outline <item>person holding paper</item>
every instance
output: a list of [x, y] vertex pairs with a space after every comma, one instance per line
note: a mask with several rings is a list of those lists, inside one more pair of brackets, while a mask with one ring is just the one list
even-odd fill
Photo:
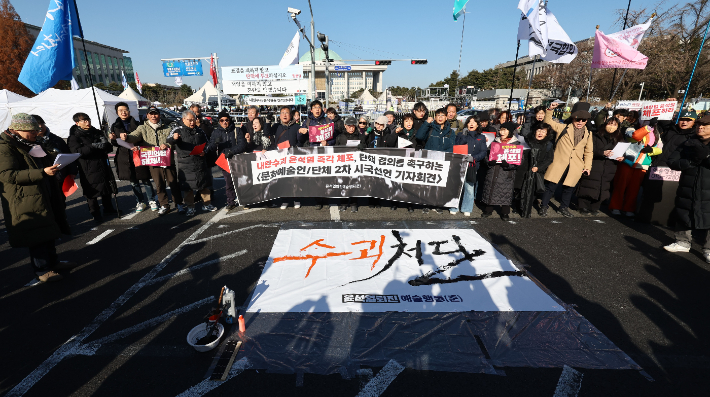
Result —
[[[486, 206], [481, 216], [485, 218], [491, 216], [494, 210], [494, 206], [500, 206], [500, 213], [501, 219], [505, 221], [509, 220], [510, 207], [513, 199], [515, 172], [517, 165], [509, 164], [505, 159], [500, 162], [496, 162], [488, 161], [489, 166], [484, 185], [482, 195], [482, 201]], [[515, 122], [507, 122], [500, 125], [498, 133], [496, 137], [495, 142], [502, 144], [516, 145], [520, 143], [517, 137], [514, 133], [518, 126]]]
[[41, 128], [33, 117], [24, 113], [13, 114], [9, 129], [0, 134], [0, 182], [1, 192], [0, 199], [4, 215], [5, 225], [10, 246], [14, 248], [28, 248], [31, 266], [35, 274], [41, 282], [59, 281], [63, 278], [59, 271], [68, 270], [77, 266], [75, 262], [59, 261], [56, 252], [55, 241], [63, 234], [71, 234], [65, 211], [65, 197], [55, 177], [58, 171], [58, 166], [52, 165], [55, 155], [48, 153], [42, 157], [32, 157], [29, 153], [32, 148], [37, 146], [37, 136]]
[[599, 126], [597, 130], [593, 135], [593, 154], [592, 168], [589, 175], [582, 175], [576, 193], [578, 200], [578, 211], [582, 214], [590, 214], [594, 216], [598, 214], [601, 204], [611, 196], [611, 186], [619, 163], [623, 161], [623, 157], [609, 158], [613, 153], [613, 149], [623, 138], [623, 134], [619, 127], [619, 121], [615, 118], [609, 118], [606, 122]]
[[[71, 127], [67, 143], [73, 153], [77, 153], [81, 155], [78, 161], [81, 169], [80, 180], [83, 193], [87, 200], [90, 212], [95, 222], [101, 223], [105, 214], [117, 215], [118, 211], [112, 205], [112, 195], [116, 186], [114, 175], [108, 164], [108, 153], [112, 153], [112, 146], [103, 132], [93, 127], [89, 116], [84, 113], [77, 113], [72, 117], [76, 125]], [[100, 196], [103, 209], [102, 215], [98, 200]]]
[[[60, 137], [52, 133], [40, 116], [36, 115], [31, 115], [41, 128], [37, 135], [37, 141], [49, 155], [55, 156], [58, 154], [68, 154], [72, 152], [64, 140]], [[60, 185], [61, 186], [67, 176], [71, 175], [75, 177], [78, 173], [78, 162], [72, 162], [54, 175]]]
[[[487, 151], [486, 138], [480, 132], [480, 128], [479, 117], [475, 115], [469, 116], [463, 124], [465, 128], [457, 134], [456, 141], [456, 145], [466, 145], [468, 154], [472, 157], [472, 161], [467, 168], [463, 192], [463, 198], [460, 209], [464, 213], [464, 216], [470, 216], [473, 209], [477, 185], [477, 172], [481, 163], [487, 158]], [[458, 208], [449, 208], [450, 214], [457, 214]]]
[[207, 143], [207, 138], [203, 131], [196, 124], [196, 116], [190, 109], [182, 113], [182, 119], [178, 122], [178, 126], [172, 130], [166, 142], [175, 149], [178, 173], [178, 180], [187, 208], [185, 215], [192, 216], [196, 214], [194, 192], [197, 191], [203, 199], [202, 211], [212, 212], [218, 209], [211, 204], [211, 193], [212, 179], [210, 169], [205, 159], [205, 152], [203, 151], [198, 154], [191, 154], [196, 147]]
[[[323, 105], [321, 101], [315, 100], [310, 103], [310, 111], [305, 121], [301, 124], [301, 128], [299, 130], [299, 146], [305, 147], [328, 146], [332, 146], [335, 142], [335, 138], [333, 138], [319, 142], [310, 142], [309, 127], [312, 126], [326, 125], [331, 123], [330, 119], [326, 117], [323, 111]], [[321, 210], [326, 200], [323, 198], [318, 197], [314, 199], [316, 200], [315, 210]]]
[[634, 217], [637, 204], [637, 197], [643, 179], [652, 162], [651, 157], [661, 154], [662, 150], [658, 145], [660, 139], [656, 131], [647, 125], [636, 130], [629, 128], [625, 131], [625, 137], [627, 141], [632, 143], [625, 152], [623, 161], [616, 170], [613, 185], [613, 192], [608, 206], [613, 215], [621, 215], [622, 210], [627, 217]]
[[[276, 147], [280, 149], [287, 149], [291, 147], [298, 147], [299, 132], [300, 124], [297, 119], [293, 118], [294, 113], [289, 106], [281, 106], [279, 116], [279, 121], [274, 130], [274, 138], [276, 141]], [[288, 201], [285, 197], [280, 207], [283, 211], [289, 206]], [[294, 208], [299, 209], [301, 205], [300, 202], [294, 199]]]
[[[147, 120], [134, 131], [130, 133], [121, 133], [119, 137], [129, 143], [144, 146], [149, 146], [158, 147], [162, 150], [170, 149], [170, 145], [167, 141], [171, 131], [171, 127], [162, 123], [159, 110], [154, 105], [148, 108]], [[160, 206], [158, 210], [158, 216], [163, 216], [171, 211], [166, 186], [170, 186], [172, 197], [179, 213], [183, 213], [186, 211], [183, 205], [183, 200], [179, 185], [177, 181], [177, 171], [174, 163], [167, 167], [157, 166], [149, 166], [150, 172], [152, 177]], [[136, 147], [132, 150], [137, 151], [139, 147]]]
[[[151, 211], [156, 211], [159, 209], [156, 201], [154, 201], [155, 191], [150, 180], [151, 176], [149, 166], [140, 166], [136, 167], [133, 160], [133, 150], [119, 145], [117, 139], [119, 139], [122, 133], [130, 133], [136, 130], [140, 124], [131, 116], [129, 106], [124, 102], [118, 102], [115, 107], [118, 117], [111, 127], [108, 137], [114, 147], [117, 147], [116, 154], [114, 158], [114, 162], [118, 178], [125, 181], [130, 181], [133, 193], [136, 200], [136, 212], [142, 212], [150, 206]], [[142, 187], [145, 189], [145, 195], [143, 194]]]
[[677, 222], [675, 228], [675, 243], [665, 246], [664, 249], [671, 252], [690, 252], [693, 230], [705, 230], [703, 248], [703, 255], [706, 261], [710, 264], [710, 200], [707, 195], [710, 190], [710, 115], [707, 115], [697, 121], [697, 133], [668, 156], [667, 164], [672, 169], [681, 172], [679, 183], [675, 199], [675, 213]]
[[[247, 143], [241, 129], [237, 129], [228, 112], [224, 110], [217, 115], [218, 125], [213, 131], [208, 144], [206, 145], [205, 152], [213, 154], [217, 157], [223, 154], [228, 159], [235, 155], [246, 151]], [[227, 200], [226, 210], [230, 211], [237, 207], [236, 201], [237, 197], [233, 181], [229, 172], [223, 169], [221, 169], [225, 182], [225, 188]]]
[[[345, 128], [345, 132], [336, 138], [335, 146], [348, 146], [348, 143], [355, 143], [359, 144], [362, 138], [362, 136], [358, 130], [357, 125], [357, 120], [353, 117], [347, 117], [344, 122]], [[349, 197], [347, 198], [342, 198], [339, 210], [341, 211], [345, 211], [349, 205], [352, 213], [358, 212], [358, 204], [357, 197]]]
[[574, 217], [568, 209], [576, 186], [583, 173], [589, 175], [592, 166], [593, 148], [592, 133], [587, 129], [586, 125], [591, 116], [589, 112], [590, 104], [585, 102], [577, 102], [573, 107], [571, 116], [566, 124], [553, 120], [553, 113], [558, 104], [553, 102], [546, 112], [544, 122], [550, 125], [556, 133], [555, 140], [556, 144], [553, 162], [545, 173], [546, 189], [542, 199], [541, 207], [538, 212], [541, 217], [546, 217], [550, 200], [554, 195], [558, 184], [563, 182], [563, 192], [558, 212], [565, 217]]

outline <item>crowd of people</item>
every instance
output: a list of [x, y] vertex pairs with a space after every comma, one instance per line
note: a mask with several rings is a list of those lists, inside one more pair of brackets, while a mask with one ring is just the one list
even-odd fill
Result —
[[[710, 229], [710, 173], [710, 114], [699, 118], [693, 110], [682, 110], [678, 122], [652, 120], [646, 125], [640, 124], [638, 112], [606, 107], [593, 116], [588, 103], [577, 102], [566, 120], [559, 119], [558, 103], [533, 109], [527, 116], [514, 120], [510, 112], [494, 109], [468, 117], [463, 123], [457, 119], [457, 106], [453, 103], [430, 112], [422, 101], [415, 104], [411, 113], [400, 116], [390, 111], [372, 121], [365, 116], [342, 118], [334, 108], [325, 108], [318, 99], [310, 103], [305, 121], [291, 106], [280, 107], [276, 123], [265, 119], [255, 105], [247, 109], [247, 122], [237, 125], [225, 109], [210, 122], [197, 104], [182, 112], [182, 119], [172, 124], [164, 123], [157, 107], [149, 107], [145, 121], [136, 120], [125, 102], [114, 106], [118, 117], [106, 133], [92, 126], [90, 115], [77, 112], [66, 142], [50, 131], [40, 116], [14, 114], [9, 129], [0, 134], [0, 182], [2, 186], [2, 204], [11, 246], [29, 248], [32, 267], [41, 282], [62, 279], [58, 271], [73, 268], [77, 264], [58, 260], [53, 240], [69, 232], [61, 187], [69, 175], [78, 177], [91, 217], [101, 223], [106, 215], [116, 215], [117, 179], [130, 182], [138, 213], [149, 209], [161, 216], [173, 211], [192, 217], [198, 210], [209, 212], [218, 210], [212, 203], [214, 194], [212, 172], [219, 155], [229, 158], [239, 154], [288, 147], [331, 146], [356, 146], [360, 149], [400, 147], [402, 139], [418, 150], [453, 152], [455, 146], [464, 147], [468, 164], [459, 207], [447, 209], [451, 214], [470, 216], [476, 203], [482, 210], [482, 217], [491, 217], [497, 209], [502, 220], [509, 220], [511, 211], [530, 218], [534, 208], [541, 217], [548, 216], [551, 199], [559, 194], [558, 214], [573, 218], [569, 208], [575, 204], [579, 213], [596, 215], [605, 201], [612, 214], [647, 221], [661, 195], [662, 182], [648, 179], [649, 167], [668, 167], [681, 172], [676, 201], [677, 241], [665, 248], [672, 252], [688, 252], [692, 229]], [[134, 163], [134, 153], [141, 145], [172, 149], [173, 161], [170, 166], [144, 166]], [[526, 146], [520, 164], [489, 160], [489, 137], [501, 144]], [[334, 123], [334, 137], [320, 142], [310, 142], [307, 127]], [[222, 171], [226, 184], [227, 212], [239, 206], [233, 180], [227, 171]], [[52, 161], [59, 152], [80, 154], [78, 161], [61, 170]], [[340, 210], [359, 211], [356, 197], [341, 199]], [[398, 209], [399, 203], [370, 198], [368, 206]], [[280, 209], [300, 208], [299, 198], [281, 198]], [[631, 143], [623, 154], [611, 155], [619, 142]], [[710, 262], [710, 232], [704, 246], [705, 258]], [[322, 209], [327, 200], [316, 197], [316, 209]], [[426, 207], [422, 211], [443, 213], [446, 209]], [[115, 176], [108, 159], [114, 151]], [[280, 203], [270, 202], [264, 205], [277, 208]], [[414, 204], [407, 204], [407, 211], [414, 212]], [[205, 149], [194, 155], [194, 151], [203, 144]], [[643, 185], [643, 198], [638, 196]]]

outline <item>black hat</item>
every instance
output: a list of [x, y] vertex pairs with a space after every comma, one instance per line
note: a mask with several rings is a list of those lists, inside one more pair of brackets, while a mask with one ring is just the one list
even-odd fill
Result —
[[221, 118], [225, 117], [229, 118], [231, 121], [231, 118], [229, 114], [226, 110], [222, 110], [218, 115], [217, 118], [218, 122]]
[[153, 112], [160, 113], [158, 108], [155, 106], [153, 105], [149, 107], [147, 111], [147, 114], [149, 114]]
[[477, 113], [478, 117], [479, 115], [479, 119], [481, 122], [490, 121], [490, 116], [488, 112], [486, 111], [482, 111]]
[[344, 125], [349, 125], [356, 126], [357, 124], [357, 119], [356, 121], [355, 117], [349, 116], [347, 117], [346, 117], [344, 121]]
[[589, 110], [591, 106], [588, 102], [578, 102], [573, 105], [571, 117], [579, 119], [590, 119], [591, 117]]
[[512, 135], [514, 131], [518, 128], [519, 125], [513, 122], [507, 122], [500, 125], [501, 130], [503, 127], [509, 131], [509, 135]]
[[390, 115], [395, 116], [395, 113], [392, 111], [386, 111], [384, 114], [385, 116]]

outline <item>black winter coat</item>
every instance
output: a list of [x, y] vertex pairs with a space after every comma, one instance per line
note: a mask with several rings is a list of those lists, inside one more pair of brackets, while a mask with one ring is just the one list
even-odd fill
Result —
[[381, 131], [377, 131], [375, 128], [371, 129], [369, 133], [361, 136], [361, 143], [358, 147], [361, 149], [368, 148], [381, 148], [385, 147], [385, 140], [389, 133], [389, 131], [385, 126], [385, 129]]
[[[129, 149], [118, 145], [117, 140], [115, 139], [110, 141], [114, 147], [117, 147], [116, 154], [114, 158], [114, 163], [118, 178], [121, 180], [134, 182], [139, 180], [144, 181], [149, 181], [151, 177], [149, 166], [142, 166], [136, 167], [133, 161], [133, 152]], [[129, 134], [137, 129], [140, 124], [131, 116], [129, 120], [128, 130], [126, 130], [122, 121], [119, 117], [110, 128], [111, 133], [115, 134], [117, 138], [120, 138], [120, 134], [125, 132]]]
[[247, 142], [247, 152], [261, 151], [266, 150], [273, 150], [277, 148], [274, 137], [269, 134], [268, 130], [262, 129], [261, 131], [253, 132], [250, 134], [251, 142]]
[[235, 124], [230, 124], [226, 130], [220, 126], [214, 129], [205, 150], [209, 153], [213, 154], [217, 157], [223, 153], [227, 159], [236, 154], [244, 153], [246, 151], [247, 143], [245, 138], [241, 129], [236, 129]]
[[[426, 114], [423, 118], [419, 119], [415, 116], [414, 118], [412, 130], [415, 131], [415, 135], [416, 135], [416, 131], [418, 131], [421, 126], [426, 122], [427, 118]], [[420, 150], [424, 148], [426, 141], [422, 141], [415, 138], [416, 146], [416, 150]]]
[[683, 130], [671, 121], [659, 121], [656, 127], [660, 135], [661, 141], [663, 144], [663, 152], [657, 156], [652, 157], [652, 166], [667, 166], [667, 162], [669, 157], [677, 148], [681, 146], [693, 136], [697, 133], [697, 126], [695, 126], [690, 129]]
[[[203, 131], [198, 127], [191, 129], [185, 126], [181, 119], [168, 137], [167, 142], [174, 150], [176, 159], [178, 180], [180, 183], [182, 191], [195, 190], [201, 190], [212, 186], [212, 181], [210, 169], [204, 156], [194, 155], [190, 155], [190, 152], [197, 146], [207, 142], [207, 138]], [[173, 135], [176, 131], [179, 135], [179, 139], [175, 140]]]
[[600, 201], [607, 200], [610, 196], [611, 185], [617, 169], [618, 161], [607, 158], [604, 154], [604, 151], [613, 149], [618, 142], [608, 135], [605, 131], [593, 134], [593, 156], [592, 167], [590, 171], [590, 175], [583, 174], [579, 182], [576, 193], [577, 197]]
[[346, 132], [338, 136], [335, 141], [335, 146], [347, 146], [347, 142], [350, 141], [356, 141], [361, 142], [363, 137], [363, 134], [362, 134], [356, 130], [353, 134], [350, 134]]
[[[481, 199], [486, 205], [511, 205], [513, 197], [514, 185], [516, 170], [518, 166], [510, 164], [505, 166], [500, 163], [488, 162], [489, 168], [487, 172]], [[519, 144], [517, 137], [513, 137], [507, 144]], [[500, 138], [496, 137], [496, 142], [500, 142]]]
[[[710, 147], [702, 142], [696, 135], [672, 152], [668, 158], [667, 163], [670, 168], [681, 172], [680, 178], [675, 200], [675, 212], [679, 223], [690, 229], [710, 229], [710, 160], [706, 156], [710, 155]], [[706, 157], [702, 161], [698, 162], [698, 151]]]
[[[520, 189], [525, 178], [525, 174], [533, 168], [531, 167], [539, 167], [537, 172], [544, 176], [547, 169], [552, 163], [554, 158], [554, 147], [549, 133], [542, 141], [538, 141], [533, 138], [525, 140], [530, 149], [523, 151], [523, 155], [521, 163], [516, 172], [515, 185], [515, 189]], [[537, 149], [537, 153], [532, 151]], [[533, 154], [535, 158], [532, 160]]]
[[[43, 139], [38, 138], [37, 141], [49, 155], [55, 156], [60, 153], [65, 154], [71, 153], [71, 151], [64, 139], [54, 134], [48, 129]], [[62, 185], [66, 176], [71, 175], [77, 176], [79, 169], [78, 162], [72, 162], [61, 170], [55, 175], [55, 179]]]
[[415, 136], [417, 131], [413, 128], [408, 131], [403, 128], [399, 133], [393, 132], [385, 135], [384, 140], [384, 147], [397, 148], [399, 147], [399, 138], [405, 139], [413, 144], [406, 148], [416, 148], [416, 140]]
[[[199, 128], [203, 131], [206, 136], [207, 140], [209, 141], [215, 128], [213, 124], [209, 120], [204, 117], [204, 115], [200, 115], [199, 119], [200, 123]], [[207, 163], [209, 169], [215, 166], [215, 163], [219, 155], [215, 152], [206, 152], [205, 157]]]
[[[306, 121], [302, 124], [300, 128], [304, 128], [308, 129], [309, 126], [316, 126], [321, 125], [328, 124], [332, 122], [325, 114], [321, 114], [321, 116], [317, 118], [309, 111]], [[299, 134], [299, 146], [307, 147], [312, 146], [319, 146], [322, 144], [319, 142], [309, 142], [309, 133], [303, 134]], [[335, 142], [335, 136], [331, 139], [326, 141], [326, 146], [333, 146]]]
[[344, 121], [341, 116], [336, 114], [335, 118], [331, 121], [334, 123], [334, 137], [336, 138], [341, 134], [347, 133], [346, 132], [344, 124]]
[[109, 166], [107, 154], [112, 152], [112, 146], [103, 132], [93, 127], [85, 131], [75, 125], [71, 127], [69, 137], [67, 143], [72, 153], [77, 153], [82, 154], [78, 161], [81, 170], [80, 177], [80, 181], [84, 196], [88, 198], [96, 198], [118, 192], [117, 191], [115, 180], [113, 173]]
[[297, 147], [298, 145], [299, 133], [300, 125], [292, 121], [292, 123], [288, 125], [285, 125], [279, 122], [274, 129], [274, 137], [276, 141], [276, 147], [283, 142], [288, 141], [290, 147]]

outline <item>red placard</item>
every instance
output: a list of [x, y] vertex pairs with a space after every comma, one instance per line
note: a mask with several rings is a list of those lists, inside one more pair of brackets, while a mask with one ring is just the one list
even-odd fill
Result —
[[206, 145], [206, 143], [203, 143], [203, 144], [195, 146], [191, 152], [190, 151], [190, 155], [199, 155], [203, 153]]
[[454, 145], [453, 148], [453, 153], [465, 155], [469, 154], [468, 153], [468, 145]]
[[499, 163], [505, 160], [508, 164], [519, 165], [521, 164], [524, 147], [523, 145], [510, 145], [502, 144], [498, 142], [493, 142], [490, 146], [490, 152], [489, 161], [492, 162]]
[[290, 143], [289, 141], [285, 141], [283, 142], [278, 144], [278, 149], [286, 149], [290, 148]]
[[75, 192], [78, 188], [77, 184], [76, 184], [73, 176], [71, 175], [67, 175], [63, 182], [62, 188], [63, 194], [64, 192], [65, 197], [68, 197]]
[[308, 126], [309, 134], [309, 142], [319, 142], [326, 141], [333, 138], [334, 132], [334, 123], [327, 124], [315, 126]]
[[230, 172], [228, 162], [224, 154], [221, 154], [218, 159], [217, 159], [215, 164], [227, 172]]
[[163, 150], [158, 147], [140, 147], [138, 151], [134, 151], [133, 154], [134, 164], [137, 166], [171, 166], [171, 152], [170, 148]]

